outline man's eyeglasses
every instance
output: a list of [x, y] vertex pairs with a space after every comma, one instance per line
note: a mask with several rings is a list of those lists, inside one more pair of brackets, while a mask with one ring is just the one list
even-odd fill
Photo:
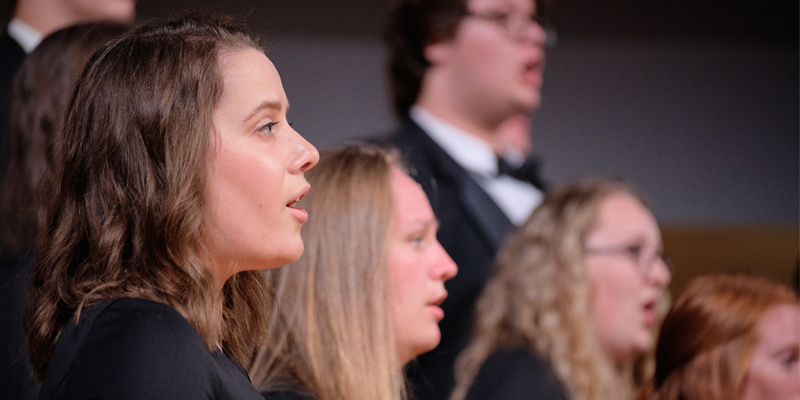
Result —
[[612, 246], [606, 247], [588, 248], [584, 250], [584, 255], [624, 255], [629, 257], [635, 264], [642, 275], [648, 274], [651, 270], [653, 265], [660, 261], [664, 263], [668, 270], [672, 270], [672, 263], [670, 258], [660, 251], [653, 253], [645, 253], [641, 245], [622, 245], [620, 246]]
[[[465, 16], [487, 21], [495, 24], [502, 28], [512, 37], [516, 39], [523, 37], [528, 29], [535, 25], [544, 28], [545, 24], [538, 14], [528, 14], [497, 11], [477, 12], [466, 11]], [[551, 45], [549, 38], [546, 45]], [[551, 34], [548, 29], [548, 36]]]

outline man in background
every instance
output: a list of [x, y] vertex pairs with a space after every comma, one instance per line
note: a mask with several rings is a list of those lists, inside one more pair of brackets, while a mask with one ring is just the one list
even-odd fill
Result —
[[133, 22], [136, 0], [17, 0], [14, 10], [13, 17], [0, 37], [0, 184], [5, 177], [10, 151], [7, 147], [8, 123], [8, 116], [11, 105], [11, 89], [13, 80], [26, 55], [35, 49], [44, 37], [57, 30], [74, 24], [105, 21], [128, 23]]
[[420, 357], [408, 372], [418, 400], [447, 399], [454, 385], [453, 366], [456, 357], [469, 341], [475, 302], [488, 278], [495, 254], [515, 225], [521, 224], [541, 201], [543, 188], [537, 170], [528, 164], [526, 174], [520, 174], [503, 157], [506, 153], [525, 151], [525, 143], [510, 138], [520, 138], [516, 133], [503, 133], [505, 129], [527, 129], [527, 119], [520, 122], [539, 106], [546, 35], [538, 19], [543, 12], [533, 0], [400, 0], [390, 14], [386, 35], [389, 52], [389, 69], [395, 110], [403, 124], [388, 140], [401, 151], [407, 165], [426, 192], [440, 223], [438, 239], [459, 267], [459, 274], [445, 285], [450, 295], [441, 306], [446, 314], [440, 325], [442, 340], [437, 349]]

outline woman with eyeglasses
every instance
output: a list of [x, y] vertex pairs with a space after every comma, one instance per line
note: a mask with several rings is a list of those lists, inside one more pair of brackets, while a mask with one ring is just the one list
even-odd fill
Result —
[[460, 356], [456, 366], [457, 387], [451, 399], [568, 399], [581, 400], [634, 398], [637, 386], [645, 379], [644, 374], [654, 342], [654, 333], [666, 305], [665, 288], [670, 279], [670, 272], [662, 256], [661, 237], [656, 221], [639, 193], [624, 183], [606, 180], [587, 180], [566, 185], [549, 193], [543, 202], [519, 230], [511, 236], [498, 256], [494, 273], [478, 303], [473, 340]]

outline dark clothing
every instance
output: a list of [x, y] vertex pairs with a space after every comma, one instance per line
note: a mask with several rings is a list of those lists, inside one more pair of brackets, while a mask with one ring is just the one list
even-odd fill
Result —
[[308, 396], [293, 391], [283, 390], [278, 391], [267, 391], [261, 393], [265, 400], [315, 400], [315, 398]]
[[38, 394], [38, 386], [33, 383], [31, 369], [27, 351], [27, 342], [23, 327], [23, 313], [28, 297], [30, 277], [34, 259], [28, 251], [22, 250], [17, 252], [0, 251], [0, 392], [3, 398], [19, 400], [27, 400], [36, 399]]
[[492, 354], [485, 360], [464, 400], [567, 400], [568, 398], [559, 380], [548, 364], [536, 354], [526, 349], [517, 348], [500, 350]]
[[413, 389], [418, 400], [438, 400], [447, 399], [454, 386], [453, 366], [456, 356], [468, 343], [471, 333], [475, 303], [489, 277], [494, 257], [506, 237], [514, 228], [512, 223], [476, 181], [423, 131], [420, 127], [410, 120], [406, 120], [400, 129], [389, 138], [389, 143], [399, 149], [412, 177], [422, 186], [440, 223], [437, 238], [460, 269], [455, 277], [444, 284], [449, 294], [441, 306], [446, 315], [439, 325], [442, 336], [439, 346], [434, 350], [421, 356], [409, 366], [408, 375], [413, 385]]
[[162, 303], [142, 299], [120, 298], [93, 305], [82, 310], [78, 325], [72, 317], [64, 329], [52, 353], [41, 389], [39, 399], [237, 399], [262, 400], [241, 366], [222, 351], [210, 351], [194, 329], [177, 311]]
[[4, 181], [10, 157], [9, 140], [9, 115], [11, 106], [12, 86], [15, 75], [25, 58], [26, 54], [22, 47], [7, 33], [7, 29], [4, 29], [1, 37], [0, 35], [0, 190], [2, 190], [2, 182]]

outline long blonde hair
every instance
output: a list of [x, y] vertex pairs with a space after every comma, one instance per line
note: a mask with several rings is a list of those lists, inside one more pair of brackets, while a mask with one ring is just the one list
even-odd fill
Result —
[[251, 379], [259, 390], [292, 390], [323, 400], [398, 400], [405, 397], [404, 381], [396, 350], [389, 298], [389, 277], [386, 260], [388, 235], [392, 209], [390, 169], [397, 162], [386, 152], [370, 145], [353, 145], [338, 150], [322, 152], [319, 164], [306, 175], [313, 188], [300, 204], [311, 216], [302, 231], [305, 246], [304, 254], [297, 262], [266, 273], [271, 284], [271, 299], [274, 307], [268, 319], [269, 337], [264, 347], [256, 355], [250, 370]]
[[633, 398], [634, 371], [642, 368], [639, 361], [623, 366], [615, 365], [601, 348], [590, 318], [590, 283], [582, 257], [585, 239], [595, 227], [599, 205], [608, 196], [621, 193], [631, 195], [643, 202], [642, 197], [629, 186], [621, 182], [605, 180], [588, 180], [567, 185], [548, 194], [531, 216], [510, 238], [498, 255], [494, 272], [476, 307], [476, 324], [473, 339], [456, 362], [457, 385], [451, 399], [460, 400], [464, 399], [482, 364], [493, 352], [506, 348], [522, 347], [538, 354], [547, 361], [573, 399], [588, 400]]

